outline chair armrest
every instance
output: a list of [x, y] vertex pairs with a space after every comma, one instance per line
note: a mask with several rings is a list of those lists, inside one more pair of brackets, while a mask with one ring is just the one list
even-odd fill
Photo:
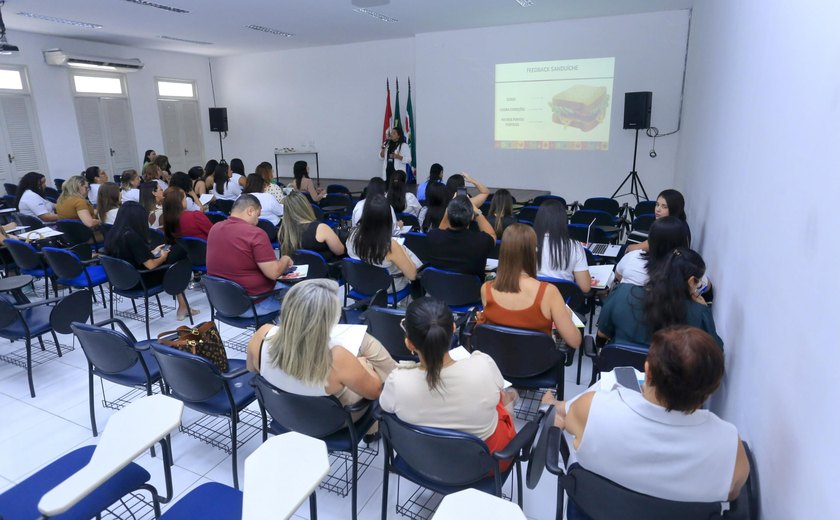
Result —
[[137, 272], [142, 275], [142, 274], [146, 274], [160, 271], [167, 270], [173, 264], [162, 264], [152, 269], [138, 269]]
[[591, 335], [585, 335], [583, 339], [583, 343], [580, 348], [584, 349], [583, 351], [586, 356], [594, 359], [597, 355], [597, 351], [596, 347], [595, 338]]
[[561, 477], [565, 472], [565, 468], [560, 466], [559, 462], [560, 446], [560, 439], [562, 435], [562, 430], [554, 426], [550, 426], [550, 430], [548, 432], [548, 440], [546, 456], [546, 467], [550, 473]]
[[[557, 350], [563, 357], [563, 362], [564, 366], [568, 367], [572, 365], [574, 361], [576, 349], [573, 348], [561, 341], [557, 346]], [[583, 348], [582, 346], [579, 348]]]
[[231, 380], [242, 376], [249, 373], [249, 370], [244, 366], [239, 369], [230, 372], [222, 373], [221, 375], [223, 379], [227, 380]]
[[87, 260], [81, 260], [81, 263], [86, 266], [89, 265], [100, 264], [100, 260], [97, 256], [96, 258], [92, 258]]
[[354, 412], [361, 411], [365, 410], [368, 406], [370, 406], [374, 403], [378, 403], [378, 401], [372, 401], [364, 398], [359, 401], [353, 404], [348, 405], [344, 406], [344, 409], [349, 412]]
[[502, 460], [511, 459], [517, 456], [523, 449], [528, 449], [533, 442], [539, 427], [539, 421], [528, 421], [506, 447], [493, 453], [493, 457], [498, 460]]
[[135, 337], [122, 320], [115, 318], [111, 318], [93, 324], [98, 327], [103, 327], [112, 324], [116, 324], [121, 330], [132, 342], [132, 343], [136, 343], [137, 341]]
[[44, 300], [41, 300], [24, 304], [15, 305], [14, 308], [20, 311], [26, 310], [43, 305], [55, 304], [61, 301], [64, 297], [57, 297]]

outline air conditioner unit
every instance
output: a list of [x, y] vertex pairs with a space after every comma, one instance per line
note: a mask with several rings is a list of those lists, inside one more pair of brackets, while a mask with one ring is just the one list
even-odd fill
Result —
[[73, 68], [93, 70], [114, 71], [124, 72], [141, 70], [144, 65], [139, 59], [135, 58], [121, 59], [123, 58], [112, 58], [89, 56], [66, 52], [59, 49], [52, 49], [43, 51], [45, 62], [50, 65], [61, 66]]

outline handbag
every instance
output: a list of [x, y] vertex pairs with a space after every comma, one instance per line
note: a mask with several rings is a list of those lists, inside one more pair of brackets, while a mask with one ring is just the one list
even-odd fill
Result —
[[[212, 320], [193, 327], [181, 326], [174, 331], [161, 332], [158, 336], [158, 343], [200, 356], [209, 360], [223, 373], [228, 371], [228, 358], [223, 343], [216, 327]], [[163, 339], [164, 337], [176, 335], [175, 339]]]

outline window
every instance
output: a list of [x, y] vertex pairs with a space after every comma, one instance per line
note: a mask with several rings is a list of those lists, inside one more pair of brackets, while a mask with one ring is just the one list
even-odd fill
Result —
[[18, 69], [4, 69], [0, 69], [0, 90], [5, 90], [21, 92], [24, 91], [24, 83], [22, 77], [22, 71]]
[[158, 98], [174, 98], [191, 99], [195, 98], [195, 91], [194, 82], [189, 81], [169, 80], [157, 80]]
[[76, 94], [111, 95], [125, 95], [125, 90], [122, 77], [118, 76], [111, 76], [73, 73], [72, 76], [74, 89]]

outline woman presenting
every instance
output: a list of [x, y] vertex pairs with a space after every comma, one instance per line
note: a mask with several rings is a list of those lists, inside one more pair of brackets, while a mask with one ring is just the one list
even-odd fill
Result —
[[410, 163], [412, 159], [410, 147], [405, 142], [405, 138], [403, 132], [400, 128], [395, 127], [390, 130], [389, 139], [382, 145], [379, 156], [383, 161], [383, 172], [387, 185], [390, 185], [391, 174], [397, 170], [406, 171], [406, 164]]

